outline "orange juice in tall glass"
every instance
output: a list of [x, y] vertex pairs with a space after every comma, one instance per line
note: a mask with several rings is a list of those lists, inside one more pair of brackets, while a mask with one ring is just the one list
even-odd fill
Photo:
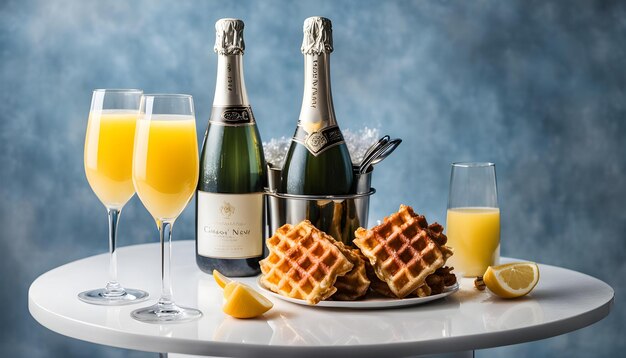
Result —
[[479, 276], [483, 274], [487, 267], [499, 261], [500, 241], [500, 213], [499, 208], [480, 207], [448, 208], [447, 215], [447, 231], [448, 241], [447, 245], [453, 248], [455, 254], [448, 260], [449, 264], [467, 276]]
[[446, 233], [448, 237], [448, 246], [452, 247], [454, 254], [448, 261], [449, 265], [454, 267], [455, 271], [466, 277], [483, 275], [488, 266], [498, 264], [500, 252], [500, 210], [498, 206], [495, 164], [491, 163], [473, 162], [469, 163], [453, 163], [452, 168], [446, 226]]

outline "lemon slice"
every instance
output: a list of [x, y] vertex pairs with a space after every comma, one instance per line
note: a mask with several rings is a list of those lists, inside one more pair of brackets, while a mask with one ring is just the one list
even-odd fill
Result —
[[495, 294], [504, 298], [513, 298], [523, 296], [529, 293], [536, 285], [539, 279], [539, 270], [537, 264], [532, 262], [520, 262], [518, 263], [512, 263], [495, 266], [489, 266], [484, 275], [483, 279], [488, 289]]
[[226, 300], [222, 310], [227, 314], [236, 318], [251, 318], [259, 316], [266, 312], [273, 307], [273, 303], [266, 298], [251, 287], [239, 282], [231, 281], [224, 288], [224, 296]]
[[213, 270], [213, 276], [218, 285], [222, 288], [224, 288], [228, 283], [232, 281], [232, 280], [222, 274], [218, 271], [217, 270]]

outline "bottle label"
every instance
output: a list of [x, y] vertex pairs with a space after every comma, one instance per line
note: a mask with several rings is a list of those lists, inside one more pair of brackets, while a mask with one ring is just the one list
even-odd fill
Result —
[[258, 257], [263, 254], [263, 193], [237, 194], [226, 194], [197, 191], [198, 204], [197, 215], [197, 249], [199, 255], [214, 258], [239, 259]]
[[240, 126], [251, 125], [255, 123], [255, 119], [250, 106], [213, 106], [210, 119], [210, 123], [218, 124], [226, 126]]
[[310, 153], [316, 156], [333, 147], [344, 143], [344, 138], [338, 126], [331, 126], [320, 129], [320, 130], [309, 133], [299, 124], [293, 138], [294, 141], [303, 145], [307, 148]]

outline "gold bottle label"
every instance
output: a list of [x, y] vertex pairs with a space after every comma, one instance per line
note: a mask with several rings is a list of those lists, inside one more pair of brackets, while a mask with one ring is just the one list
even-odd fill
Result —
[[316, 156], [333, 147], [341, 144], [345, 142], [342, 134], [338, 126], [332, 126], [326, 127], [314, 132], [308, 133], [300, 124], [297, 128], [292, 140], [300, 144], [305, 146], [310, 153]]
[[251, 125], [255, 123], [254, 116], [250, 106], [213, 106], [210, 119], [210, 123], [214, 124], [218, 124], [226, 126], [240, 126]]

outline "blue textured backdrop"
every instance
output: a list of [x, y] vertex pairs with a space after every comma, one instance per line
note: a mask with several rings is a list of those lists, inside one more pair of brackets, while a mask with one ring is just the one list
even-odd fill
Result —
[[[220, 17], [240, 17], [246, 22], [246, 82], [263, 138], [291, 135], [299, 112], [302, 83], [301, 30], [303, 18], [320, 14], [333, 19], [335, 48], [332, 58], [332, 78], [337, 117], [342, 127], [356, 129], [368, 124], [405, 140], [398, 152], [377, 168], [373, 183], [379, 190], [372, 201], [372, 218], [382, 217], [408, 202], [432, 220], [444, 221], [451, 161], [486, 160], [497, 162], [502, 215], [502, 254], [576, 269], [606, 281], [615, 288], [618, 301], [609, 317], [591, 327], [543, 341], [481, 351], [477, 355], [483, 357], [544, 355], [582, 357], [593, 356], [611, 357], [626, 349], [623, 333], [626, 311], [623, 307], [626, 243], [626, 157], [626, 6], [617, 2], [580, 0], [563, 2], [503, 1], [343, 1], [292, 2], [288, 1], [132, 1], [2, 1], [0, 5], [0, 238], [0, 303], [0, 352], [3, 357], [89, 356], [94, 357], [143, 357], [152, 355], [84, 343], [52, 333], [35, 322], [27, 312], [27, 287], [39, 274], [66, 262], [106, 251], [106, 213], [87, 184], [82, 165], [84, 134], [92, 89], [134, 87], [150, 92], [187, 92], [195, 97], [199, 132], [203, 133], [210, 110], [215, 80], [214, 23]], [[156, 241], [152, 220], [135, 197], [125, 208], [120, 228], [121, 245]], [[179, 221], [177, 239], [193, 239], [193, 209], [187, 209]]]

